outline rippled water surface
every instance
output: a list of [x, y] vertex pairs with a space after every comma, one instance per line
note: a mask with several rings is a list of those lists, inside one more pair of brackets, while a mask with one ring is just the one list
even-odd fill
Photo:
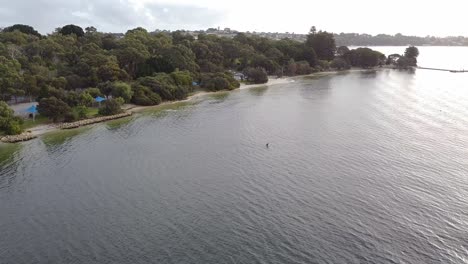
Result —
[[293, 83], [237, 91], [204, 97], [199, 101], [147, 112], [127, 119], [67, 132], [56, 133], [19, 145], [0, 145], [0, 263], [305, 263], [468, 263], [468, 75], [417, 70], [414, 74], [388, 70], [367, 73], [357, 72], [319, 78], [299, 78]]

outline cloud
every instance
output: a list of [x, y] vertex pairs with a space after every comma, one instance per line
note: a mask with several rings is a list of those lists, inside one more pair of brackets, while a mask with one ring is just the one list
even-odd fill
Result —
[[465, 10], [468, 5], [465, 0], [444, 0], [443, 6], [437, 1], [425, 1], [422, 5], [421, 1], [393, 0], [382, 6], [374, 0], [335, 0], [333, 5], [325, 1], [288, 0], [286, 5], [269, 0], [114, 0], [0, 0], [0, 27], [20, 23], [33, 26], [42, 33], [48, 33], [61, 26], [72, 23], [85, 27], [91, 25], [104, 32], [123, 32], [141, 25], [149, 30], [160, 29], [205, 29], [209, 27], [228, 27], [243, 31], [261, 31], [306, 33], [312, 24], [322, 29], [334, 32], [354, 32], [375, 34], [382, 33], [393, 34], [397, 33], [421, 35], [467, 35]]
[[84, 27], [92, 25], [104, 32], [124, 32], [129, 29], [139, 26], [145, 27], [149, 30], [160, 29], [202, 29], [214, 26], [220, 22], [224, 15], [224, 11], [182, 3], [175, 4], [146, 1], [124, 0], [88, 0], [74, 1], [52, 0], [16, 0], [0, 4], [0, 26], [3, 27], [18, 23], [31, 25], [42, 33], [50, 33], [56, 28], [68, 24], [75, 24]]

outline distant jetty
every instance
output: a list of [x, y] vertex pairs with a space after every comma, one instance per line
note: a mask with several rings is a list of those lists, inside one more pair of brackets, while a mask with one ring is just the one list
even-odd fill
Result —
[[445, 69], [437, 68], [421, 67], [417, 67], [417, 69], [431, 70], [440, 71], [444, 71], [454, 73], [464, 73], [468, 72], [468, 70], [459, 70]]

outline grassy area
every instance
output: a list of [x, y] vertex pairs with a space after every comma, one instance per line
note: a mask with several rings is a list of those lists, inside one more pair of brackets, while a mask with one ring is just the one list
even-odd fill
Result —
[[87, 117], [90, 118], [96, 117], [98, 114], [99, 108], [92, 107], [88, 107], [90, 108], [87, 108]]
[[[48, 118], [40, 115], [37, 115], [34, 122], [32, 118], [25, 118], [23, 121], [23, 125], [20, 127], [25, 131], [26, 131], [36, 126], [52, 123]], [[92, 118], [98, 116], [98, 110], [100, 109], [92, 107], [94, 108], [88, 108], [87, 111], [87, 118]], [[0, 132], [0, 135], [2, 135], [2, 132]]]
[[38, 115], [38, 117], [37, 115], [34, 122], [33, 119], [28, 118], [24, 119], [23, 125], [21, 126], [24, 131], [36, 126], [41, 125], [47, 124], [51, 122], [47, 117], [42, 116]]

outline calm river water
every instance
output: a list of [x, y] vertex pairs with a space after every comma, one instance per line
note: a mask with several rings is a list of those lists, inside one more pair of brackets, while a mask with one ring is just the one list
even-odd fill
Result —
[[[0, 263], [16, 264], [49, 263], [305, 263], [468, 263], [468, 75], [418, 70], [414, 73], [384, 70], [375, 72], [357, 72], [319, 78], [299, 78], [288, 84], [241, 90], [204, 97], [198, 101], [146, 112], [127, 119], [66, 132], [55, 133], [18, 145], [0, 145]], [[432, 61], [427, 56], [423, 47], [420, 61]], [[444, 48], [451, 52], [463, 48]]]

